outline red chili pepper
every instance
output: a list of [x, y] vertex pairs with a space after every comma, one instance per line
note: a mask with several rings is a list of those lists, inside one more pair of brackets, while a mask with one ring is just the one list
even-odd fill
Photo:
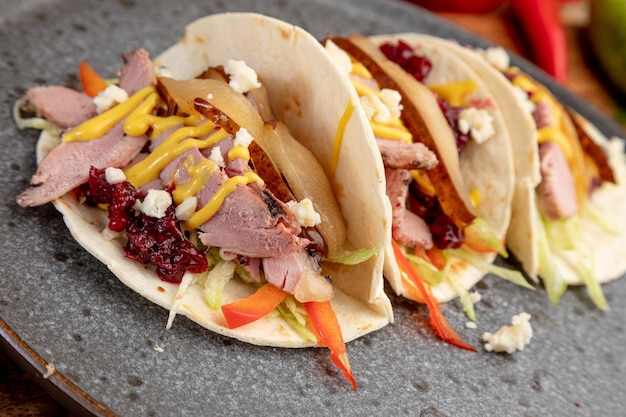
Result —
[[259, 288], [256, 292], [249, 296], [221, 307], [223, 313], [229, 328], [233, 329], [260, 319], [272, 311], [287, 297], [288, 293], [268, 283]]
[[511, 0], [511, 8], [518, 17], [524, 28], [527, 37], [530, 41], [534, 60], [542, 69], [552, 76], [559, 82], [564, 84], [567, 82], [568, 56], [567, 38], [559, 15], [558, 0]]
[[79, 75], [80, 81], [84, 91], [88, 96], [93, 97], [97, 96], [98, 93], [104, 90], [107, 86], [107, 82], [88, 64], [84, 61], [81, 61], [79, 65]]
[[392, 241], [393, 248], [396, 259], [401, 272], [406, 275], [409, 280], [416, 286], [421, 294], [422, 298], [426, 304], [430, 315], [430, 323], [444, 341], [460, 348], [475, 352], [477, 351], [473, 346], [464, 341], [452, 327], [444, 316], [440, 309], [437, 301], [432, 294], [430, 287], [423, 282], [397, 245], [395, 241]]
[[439, 12], [450, 12], [473, 13], [487, 13], [492, 12], [504, 3], [504, 0], [407, 0], [427, 9]]
[[330, 302], [306, 302], [304, 306], [313, 325], [313, 329], [319, 340], [329, 348], [331, 360], [341, 371], [344, 376], [351, 384], [355, 392], [357, 388], [355, 379], [352, 373], [348, 358], [347, 351], [338, 321]]

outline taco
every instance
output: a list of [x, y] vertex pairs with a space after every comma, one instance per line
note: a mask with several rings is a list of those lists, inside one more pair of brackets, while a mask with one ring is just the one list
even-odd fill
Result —
[[[460, 46], [449, 41], [439, 40], [440, 47], [454, 51], [476, 70], [490, 87], [509, 120], [512, 144], [515, 150], [515, 163], [518, 187], [524, 187], [524, 192], [516, 195], [513, 206], [513, 216], [507, 236], [507, 245], [520, 261], [525, 272], [532, 278], [541, 277], [552, 303], [556, 303], [568, 285], [586, 285], [594, 304], [602, 309], [608, 308], [600, 284], [619, 278], [626, 272], [626, 262], [619, 250], [626, 241], [624, 212], [626, 212], [626, 188], [624, 184], [624, 141], [617, 138], [609, 140], [581, 115], [563, 105], [547, 87], [517, 67], [511, 66], [508, 54], [501, 48], [474, 50]], [[536, 150], [532, 155], [529, 146]]]
[[[383, 166], [353, 89], [317, 40], [298, 27], [262, 15], [234, 13], [208, 16], [187, 25], [183, 39], [152, 61], [143, 49], [127, 54], [117, 84], [106, 86], [97, 75], [80, 70], [85, 93], [61, 87], [37, 87], [27, 92], [29, 107], [63, 131], [59, 139], [45, 129], [38, 143], [39, 166], [29, 188], [16, 198], [21, 206], [37, 206], [51, 201], [61, 213], [74, 238], [130, 288], [172, 312], [185, 315], [213, 332], [254, 344], [292, 348], [324, 345], [330, 347], [332, 359], [353, 383], [344, 343], [383, 327], [393, 320], [390, 302], [383, 290], [383, 251], [388, 243], [390, 210], [384, 196]], [[85, 92], [98, 93], [93, 100]]]
[[[472, 287], [489, 272], [494, 271], [523, 285], [527, 285], [522, 276], [514, 271], [502, 271], [492, 264], [498, 253], [504, 253], [503, 241], [509, 223], [514, 181], [513, 160], [508, 134], [498, 107], [479, 77], [456, 62], [454, 56], [441, 53], [428, 57], [428, 65], [433, 65], [428, 76], [417, 80], [383, 53], [378, 46], [395, 44], [406, 37], [411, 44], [419, 44], [418, 38], [408, 35], [378, 36], [369, 39], [359, 35], [342, 38], [329, 38], [327, 48], [350, 74], [352, 82], [360, 96], [385, 164], [387, 194], [392, 204], [392, 247], [388, 248], [385, 266], [385, 276], [398, 294], [417, 301], [427, 301], [418, 281], [427, 283], [426, 294], [432, 293], [431, 315], [437, 304], [460, 296], [469, 318], [475, 319], [469, 292]], [[408, 166], [396, 165], [391, 157], [399, 154], [407, 157], [419, 144], [431, 152], [436, 163]], [[418, 280], [408, 279], [407, 269], [417, 271]], [[342, 58], [336, 47], [349, 56]], [[396, 95], [392, 106], [390, 97]]]

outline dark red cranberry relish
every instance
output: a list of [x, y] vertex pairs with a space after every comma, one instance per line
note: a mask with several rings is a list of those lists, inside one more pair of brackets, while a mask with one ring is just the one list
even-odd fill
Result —
[[437, 96], [437, 101], [440, 108], [443, 114], [452, 130], [453, 134], [455, 138], [458, 152], [460, 153], [470, 140], [470, 136], [461, 132], [459, 128], [459, 118], [461, 111], [466, 107], [456, 107], [451, 105], [448, 101], [441, 98]]
[[[387, 58], [397, 64], [414, 77], [418, 81], [422, 83], [432, 68], [432, 63], [427, 57], [416, 55], [410, 45], [400, 39], [397, 44], [385, 43], [380, 46], [380, 49]], [[464, 107], [454, 107], [447, 101], [441, 98], [437, 97], [438, 104], [453, 132], [459, 153], [463, 149], [469, 140], [469, 136], [460, 132], [458, 125], [460, 112]]]
[[410, 187], [409, 200], [409, 209], [422, 218], [428, 225], [433, 238], [433, 243], [438, 249], [457, 248], [461, 246], [465, 239], [464, 231], [458, 228], [448, 216], [443, 211], [437, 198], [424, 195], [413, 182]]
[[81, 188], [88, 204], [108, 204], [109, 218], [109, 228], [114, 231], [121, 231], [126, 230], [128, 241], [126, 248], [126, 256], [143, 264], [149, 262], [155, 265], [157, 276], [164, 281], [175, 283], [180, 283], [185, 272], [199, 273], [208, 269], [206, 256], [184, 237], [179, 222], [176, 218], [174, 207], [170, 206], [163, 218], [156, 218], [148, 216], [142, 213], [136, 214], [133, 207], [138, 198], [143, 196], [137, 191], [133, 185], [126, 181], [116, 184], [111, 184], [106, 181], [105, 169], [97, 169], [91, 166], [89, 181], [87, 185]]
[[414, 54], [412, 47], [402, 40], [399, 40], [397, 46], [390, 43], [385, 43], [380, 46], [380, 49], [387, 58], [397, 64], [419, 81], [422, 82], [432, 68], [432, 63], [428, 58]]

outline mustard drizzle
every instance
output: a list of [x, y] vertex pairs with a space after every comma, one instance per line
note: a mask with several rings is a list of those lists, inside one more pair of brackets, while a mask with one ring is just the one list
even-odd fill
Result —
[[256, 182], [260, 185], [264, 184], [263, 180], [255, 173], [251, 171], [243, 174], [243, 175], [231, 177], [225, 180], [218, 189], [212, 196], [207, 204], [193, 214], [184, 224], [185, 229], [191, 230], [196, 229], [211, 218], [220, 208], [225, 198], [236, 189], [237, 185], [244, 185]]
[[[101, 137], [109, 131], [113, 126], [126, 118], [124, 125], [124, 133], [129, 136], [139, 137], [151, 130], [150, 140], [154, 140], [164, 132], [177, 126], [182, 126], [174, 131], [143, 160], [123, 170], [127, 179], [134, 187], [140, 187], [159, 177], [160, 173], [171, 161], [195, 147], [202, 149], [209, 148], [231, 135], [227, 132], [198, 114], [187, 116], [158, 116], [152, 113], [158, 107], [165, 108], [165, 104], [158, 94], [154, 85], [142, 89], [120, 104], [86, 121], [64, 135], [63, 140], [67, 142], [93, 140]], [[175, 188], [172, 194], [175, 203], [180, 204], [187, 198], [197, 194], [218, 168], [216, 163], [208, 159], [204, 159], [195, 164], [191, 155], [182, 163], [182, 168], [187, 170], [189, 177], [185, 182], [180, 181], [178, 169], [174, 175]], [[195, 212], [183, 225], [188, 229], [195, 229], [207, 221], [218, 211], [226, 197], [235, 190], [237, 186], [253, 183], [264, 184], [263, 180], [254, 172], [249, 172], [226, 179], [206, 205]], [[243, 158], [249, 161], [250, 153], [246, 146], [236, 145], [228, 153], [229, 159]]]

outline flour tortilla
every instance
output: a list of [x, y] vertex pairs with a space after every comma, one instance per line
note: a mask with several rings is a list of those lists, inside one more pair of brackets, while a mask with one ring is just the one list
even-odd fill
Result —
[[[585, 252], [566, 250], [556, 245], [550, 246], [557, 271], [568, 285], [584, 285], [579, 272], [582, 265], [590, 269], [598, 282], [605, 283], [620, 277], [626, 272], [626, 258], [622, 253], [626, 243], [626, 166], [624, 162], [624, 141], [615, 137], [609, 140], [594, 126], [580, 114], [569, 112], [584, 129], [591, 139], [605, 150], [617, 184], [606, 182], [583, 203], [578, 214]], [[507, 246], [516, 256], [527, 274], [536, 281], [539, 273], [538, 228], [541, 217], [537, 209], [535, 188], [541, 181], [539, 157], [529, 147], [537, 149], [537, 135], [535, 122], [518, 100], [514, 100], [514, 88], [507, 78], [476, 51], [450, 41], [438, 40], [440, 46], [453, 51], [481, 76], [500, 105], [508, 125], [515, 157], [516, 187], [511, 223], [507, 235]], [[570, 120], [566, 120], [567, 134], [575, 136], [575, 130]], [[605, 223], [611, 226], [610, 230], [596, 221], [597, 216], [603, 218]]]
[[[192, 78], [211, 66], [224, 65], [228, 59], [243, 60], [256, 71], [266, 87], [274, 114], [287, 125], [292, 135], [314, 153], [334, 185], [337, 199], [346, 221], [348, 239], [347, 246], [354, 249], [379, 247], [377, 253], [366, 262], [355, 266], [336, 267], [332, 275], [335, 292], [332, 302], [346, 342], [378, 329], [393, 321], [392, 305], [383, 290], [383, 252], [390, 239], [390, 207], [384, 196], [384, 170], [371, 132], [360, 107], [356, 107], [345, 128], [336, 171], [333, 177], [330, 162], [336, 133], [343, 113], [350, 102], [357, 103], [358, 99], [347, 78], [343, 76], [317, 40], [302, 29], [269, 17], [247, 12], [206, 16], [186, 26], [184, 37], [154, 60], [155, 66], [163, 65], [169, 68], [174, 79]], [[75, 239], [94, 256], [106, 265], [123, 283], [153, 302], [169, 309], [180, 286], [161, 281], [150, 268], [124, 257], [123, 243], [118, 239], [111, 239], [106, 232], [107, 219], [106, 212], [80, 204], [73, 192], [53, 201]], [[281, 317], [271, 315], [234, 330], [229, 329], [220, 310], [211, 310], [202, 298], [202, 288], [194, 284], [188, 288], [177, 311], [212, 331], [253, 344], [293, 348], [316, 345], [294, 332]], [[254, 288], [232, 279], [226, 286], [222, 303], [229, 303], [252, 293]], [[44, 131], [37, 146], [39, 161], [58, 140]]]
[[[472, 80], [477, 83], [477, 89], [469, 98], [480, 100], [489, 100], [495, 104], [491, 112], [495, 133], [491, 138], [481, 144], [471, 141], [462, 152], [459, 159], [461, 175], [464, 181], [461, 193], [468, 193], [474, 189], [480, 192], [480, 203], [473, 209], [477, 216], [484, 219], [491, 228], [495, 235], [504, 239], [511, 219], [511, 210], [515, 187], [515, 173], [513, 167], [513, 151], [509, 134], [503, 114], [491, 93], [478, 74], [453, 53], [439, 46], [436, 38], [430, 36], [413, 33], [402, 33], [390, 35], [378, 35], [369, 38], [377, 45], [389, 42], [396, 43], [400, 39], [419, 49], [418, 53], [427, 56], [433, 65], [429, 74], [423, 82], [426, 86], [446, 84], [452, 82]], [[486, 275], [486, 271], [455, 259], [450, 276], [462, 290], [469, 290]], [[432, 289], [435, 297], [441, 302], [448, 301], [460, 295], [449, 282], [444, 282]], [[385, 272], [395, 290], [404, 296], [408, 295], [393, 267], [388, 265]], [[477, 259], [491, 264], [497, 255], [493, 253], [477, 254]], [[435, 140], [450, 140], [451, 134], [430, 130]], [[422, 100], [414, 102], [420, 112], [429, 110], [424, 108], [427, 104]], [[387, 258], [388, 263], [395, 264], [395, 259], [389, 250]], [[449, 144], [440, 143], [437, 148], [444, 149], [450, 148]]]
[[[574, 113], [573, 117], [582, 125], [588, 136], [604, 149], [608, 157], [608, 161], [613, 171], [616, 183], [604, 182], [600, 188], [595, 190], [579, 211], [579, 220], [585, 247], [587, 251], [583, 256], [578, 252], [552, 248], [558, 270], [568, 285], [583, 285], [579, 272], [580, 265], [584, 265], [591, 269], [597, 281], [601, 283], [606, 283], [622, 277], [626, 271], [626, 258], [623, 251], [626, 246], [626, 167], [624, 151], [624, 140], [619, 138], [608, 139], [592, 124], [579, 114]], [[605, 223], [611, 226], [610, 230], [604, 227], [596, 220], [595, 216], [601, 217]], [[593, 216], [591, 209], [595, 212]]]
[[506, 234], [506, 243], [509, 250], [516, 255], [525, 272], [533, 281], [537, 281], [537, 273], [539, 266], [539, 256], [536, 242], [538, 233], [537, 229], [539, 218], [534, 202], [535, 187], [541, 182], [538, 151], [536, 144], [537, 131], [533, 117], [520, 101], [507, 78], [489, 63], [476, 51], [458, 44], [454, 41], [435, 37], [429, 37], [429, 42], [448, 51], [464, 61], [484, 82], [489, 89], [493, 97], [498, 103], [508, 130], [514, 156], [515, 178], [515, 185], [510, 224]]

